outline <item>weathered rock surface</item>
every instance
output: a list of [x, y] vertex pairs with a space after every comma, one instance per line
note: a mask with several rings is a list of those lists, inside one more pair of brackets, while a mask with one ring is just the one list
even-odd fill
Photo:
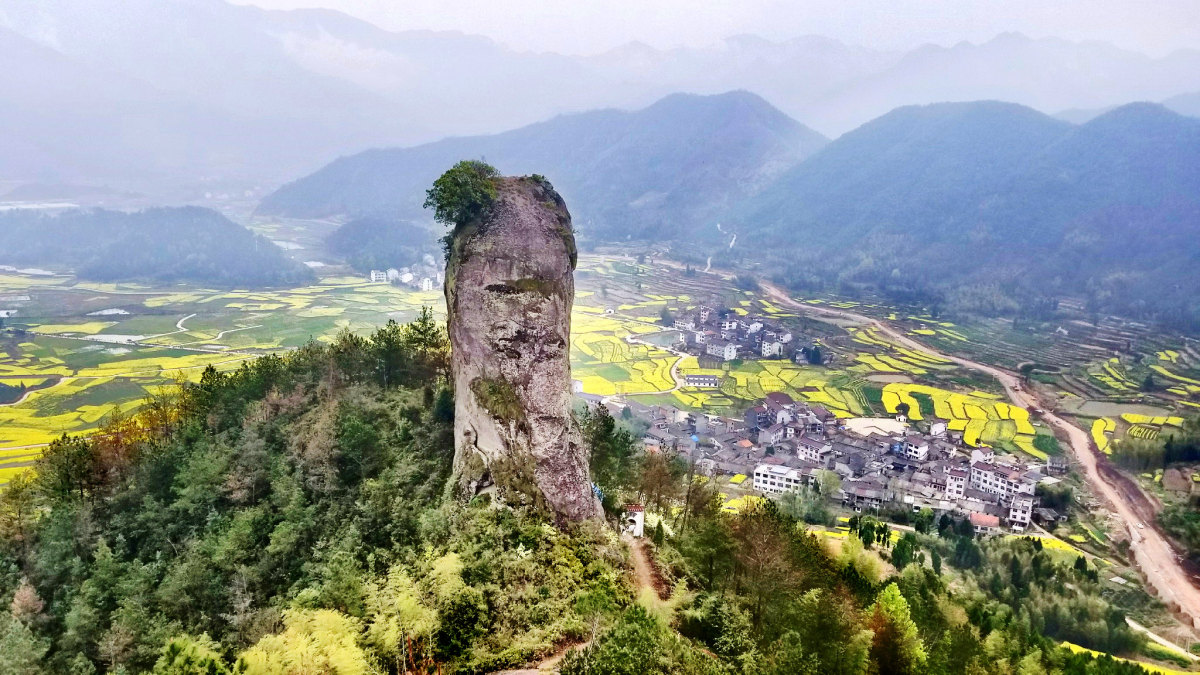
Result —
[[501, 498], [509, 504], [528, 504], [547, 509], [560, 520], [583, 520], [601, 515], [599, 505], [591, 490], [587, 452], [571, 413], [569, 346], [576, 249], [567, 206], [549, 184], [535, 178], [504, 178], [499, 181], [497, 200], [490, 215], [481, 222], [464, 227], [455, 235], [447, 268], [446, 294], [456, 396], [455, 427], [455, 473], [460, 493], [469, 497], [494, 485]]

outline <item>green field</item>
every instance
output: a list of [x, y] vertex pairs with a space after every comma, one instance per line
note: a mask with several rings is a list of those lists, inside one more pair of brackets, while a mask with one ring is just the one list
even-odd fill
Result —
[[[869, 325], [841, 319], [826, 320], [786, 311], [756, 293], [737, 289], [730, 280], [714, 275], [685, 274], [673, 266], [639, 264], [615, 256], [583, 255], [579, 262], [571, 344], [573, 375], [587, 394], [628, 396], [641, 401], [734, 415], [772, 390], [824, 406], [840, 417], [893, 414], [897, 403], [908, 402], [914, 420], [933, 413], [963, 432], [968, 443], [993, 445], [1042, 457], [1026, 412], [997, 400], [993, 382], [977, 380], [951, 363], [893, 343]], [[23, 402], [0, 407], [0, 470], [29, 460], [30, 449], [61, 435], [95, 429], [111, 409], [135, 409], [146, 395], [180, 377], [196, 377], [208, 364], [230, 369], [255, 356], [330, 338], [343, 329], [364, 334], [392, 318], [406, 322], [425, 305], [444, 315], [442, 292], [420, 292], [333, 274], [311, 286], [273, 291], [217, 290], [181, 286], [154, 288], [133, 284], [84, 283], [67, 276], [37, 277], [0, 274], [0, 293], [28, 297], [8, 333], [0, 337], [0, 380], [33, 388]], [[730, 307], [738, 314], [767, 314], [805, 340], [817, 342], [830, 363], [816, 366], [780, 360], [739, 360], [704, 369], [695, 357], [682, 357], [662, 347], [673, 342], [660, 323], [664, 311], [676, 315], [702, 305]], [[911, 329], [913, 336], [968, 340], [961, 327], [923, 317], [909, 317], [924, 322]], [[814, 298], [809, 302], [904, 320], [898, 310], [881, 305]], [[681, 386], [687, 374], [710, 374], [720, 377], [719, 389], [699, 389]]]

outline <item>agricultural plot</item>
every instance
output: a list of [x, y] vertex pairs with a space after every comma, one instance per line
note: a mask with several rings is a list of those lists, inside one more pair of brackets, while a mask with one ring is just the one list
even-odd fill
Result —
[[1094, 420], [1091, 427], [1091, 437], [1098, 450], [1107, 454], [1111, 453], [1112, 434], [1116, 431], [1116, 422], [1110, 418], [1105, 417]]
[[915, 421], [924, 419], [922, 409], [928, 409], [928, 405], [922, 406], [920, 398], [932, 400], [933, 416], [946, 420], [948, 430], [962, 432], [964, 444], [972, 447], [995, 446], [1011, 450], [1015, 449], [1040, 459], [1046, 459], [1046, 453], [1036, 447], [1034, 442], [1038, 430], [1031, 424], [1027, 409], [997, 400], [991, 396], [978, 396], [974, 394], [964, 394], [921, 384], [889, 383], [883, 387], [882, 402], [886, 411], [895, 415], [902, 403], [907, 405], [909, 418]]
[[[5, 356], [0, 364], [0, 380], [10, 384], [21, 383], [32, 389], [19, 403], [0, 406], [0, 470], [15, 447], [43, 445], [64, 433], [77, 433], [93, 429], [114, 410], [129, 411], [137, 408], [148, 395], [182, 377], [197, 378], [205, 367], [212, 365], [222, 369], [234, 368], [251, 355], [214, 353], [210, 354], [154, 347], [128, 346], [106, 347], [85, 341], [59, 338], [35, 337], [25, 342], [5, 344], [3, 348]], [[29, 455], [29, 450], [22, 450], [16, 456]]]
[[149, 394], [181, 377], [195, 378], [209, 365], [229, 370], [260, 354], [302, 345], [310, 340], [328, 340], [344, 329], [365, 333], [392, 318], [405, 322], [426, 305], [444, 314], [441, 292], [415, 292], [383, 284], [370, 284], [358, 278], [330, 277], [308, 287], [274, 291], [157, 290], [134, 284], [76, 283], [71, 277], [13, 277], [1, 287], [18, 299], [18, 314], [8, 324], [24, 332], [0, 336], [0, 381], [32, 390], [17, 404], [0, 406], [0, 484], [6, 467], [32, 460], [31, 451], [12, 448], [43, 445], [64, 433], [80, 433], [96, 428], [112, 410], [135, 410]]
[[671, 374], [671, 367], [679, 358], [664, 349], [645, 344], [627, 342], [626, 337], [659, 331], [661, 327], [656, 327], [645, 322], [604, 315], [602, 308], [577, 305], [572, 320], [571, 354], [573, 378], [581, 382], [584, 393], [600, 395], [661, 393], [670, 391], [676, 386]]
[[954, 370], [954, 365], [948, 360], [894, 344], [881, 335], [873, 325], [863, 328], [850, 327], [846, 329], [851, 334], [851, 341], [871, 351], [860, 351], [854, 355], [855, 364], [850, 366], [850, 370], [864, 374], [905, 374], [915, 376], [922, 376], [937, 370], [947, 371]]

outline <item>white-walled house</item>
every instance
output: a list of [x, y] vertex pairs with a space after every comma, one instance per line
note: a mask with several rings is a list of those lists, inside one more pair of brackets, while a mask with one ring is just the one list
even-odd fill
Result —
[[715, 339], [708, 342], [706, 346], [706, 353], [726, 361], [733, 360], [737, 358], [739, 346], [735, 343], [724, 340]]

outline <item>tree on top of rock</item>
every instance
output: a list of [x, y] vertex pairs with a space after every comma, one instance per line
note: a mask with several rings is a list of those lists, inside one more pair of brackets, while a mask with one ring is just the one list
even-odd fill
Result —
[[464, 160], [457, 163], [434, 182], [433, 186], [426, 193], [425, 208], [434, 208], [434, 220], [455, 228], [461, 227], [486, 215], [493, 205], [497, 195], [496, 183], [500, 173], [493, 167], [481, 160]]

